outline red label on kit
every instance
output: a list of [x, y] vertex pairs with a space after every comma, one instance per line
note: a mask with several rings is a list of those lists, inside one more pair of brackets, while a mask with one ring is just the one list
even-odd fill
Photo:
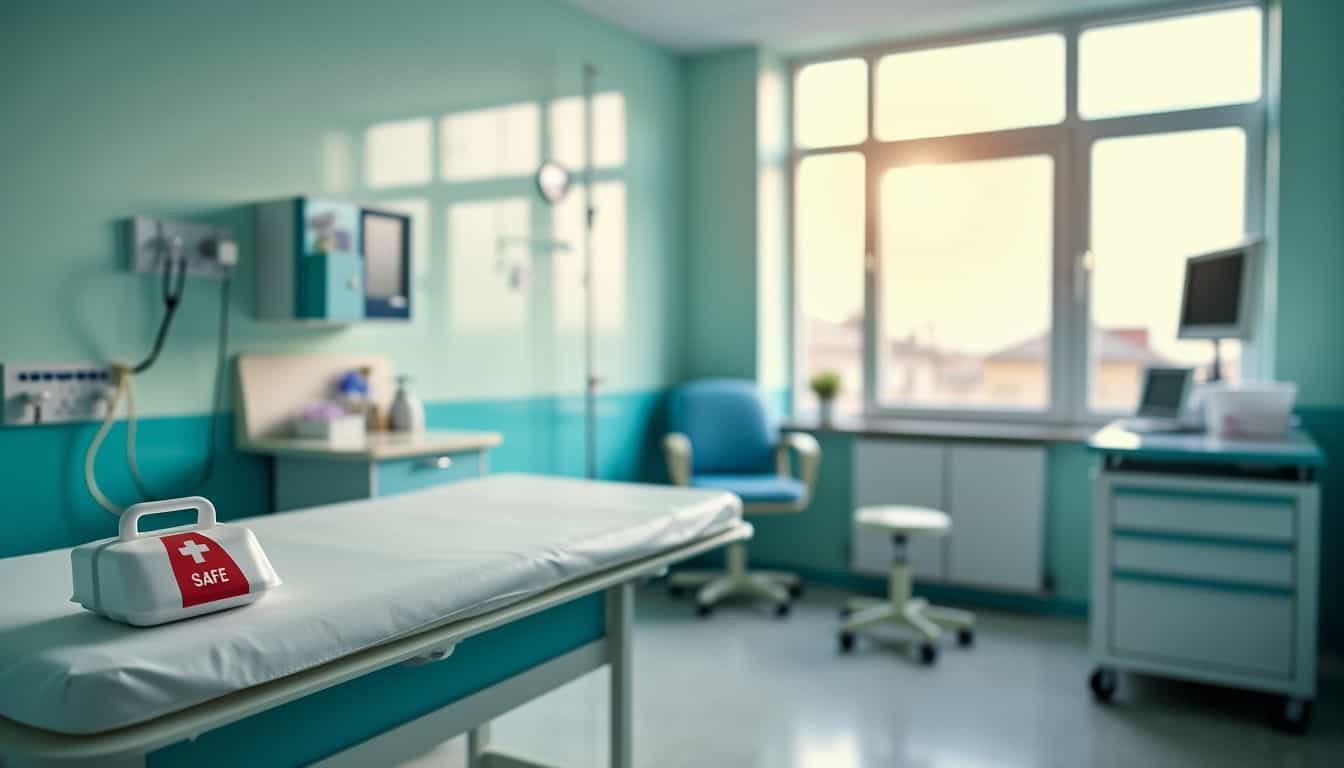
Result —
[[163, 535], [160, 540], [164, 543], [174, 575], [182, 596], [182, 604], [184, 608], [250, 593], [250, 585], [235, 561], [216, 541], [198, 532]]

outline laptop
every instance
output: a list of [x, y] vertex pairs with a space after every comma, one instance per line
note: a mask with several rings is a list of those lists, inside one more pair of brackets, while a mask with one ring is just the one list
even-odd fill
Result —
[[1186, 429], [1180, 418], [1193, 386], [1193, 369], [1178, 367], [1147, 367], [1144, 372], [1144, 378], [1140, 402], [1135, 416], [1122, 420], [1125, 429], [1136, 432], [1174, 432]]

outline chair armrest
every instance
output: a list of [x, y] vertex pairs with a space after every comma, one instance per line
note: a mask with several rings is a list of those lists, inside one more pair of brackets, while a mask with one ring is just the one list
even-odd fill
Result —
[[776, 458], [779, 475], [790, 475], [790, 448], [798, 457], [798, 478], [805, 486], [807, 500], [812, 497], [821, 460], [821, 451], [819, 443], [812, 435], [802, 432], [784, 432], [776, 449]]
[[663, 440], [663, 447], [669, 475], [675, 485], [686, 486], [690, 485], [690, 479], [692, 463], [692, 446], [688, 437], [681, 433], [668, 433]]

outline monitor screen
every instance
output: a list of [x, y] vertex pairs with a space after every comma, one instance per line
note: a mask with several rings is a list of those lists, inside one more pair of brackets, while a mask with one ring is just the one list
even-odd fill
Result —
[[1207, 326], [1237, 326], [1240, 322], [1243, 275], [1247, 254], [1244, 249], [1213, 257], [1192, 259], [1187, 263], [1180, 325], [1186, 329]]
[[1145, 371], [1145, 380], [1138, 414], [1147, 417], [1161, 417], [1170, 418], [1178, 416], [1183, 405], [1191, 374], [1190, 368], [1150, 368]]

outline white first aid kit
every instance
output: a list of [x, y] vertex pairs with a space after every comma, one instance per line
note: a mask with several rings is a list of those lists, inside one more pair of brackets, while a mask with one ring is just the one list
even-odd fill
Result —
[[[133, 626], [151, 626], [244, 605], [255, 601], [281, 582], [251, 530], [243, 526], [217, 523], [215, 506], [208, 500], [198, 496], [132, 505], [121, 514], [118, 537], [87, 543], [70, 551], [74, 590], [72, 600], [89, 610]], [[192, 525], [141, 534], [138, 522], [146, 516], [189, 510], [196, 510], [198, 520]]]

